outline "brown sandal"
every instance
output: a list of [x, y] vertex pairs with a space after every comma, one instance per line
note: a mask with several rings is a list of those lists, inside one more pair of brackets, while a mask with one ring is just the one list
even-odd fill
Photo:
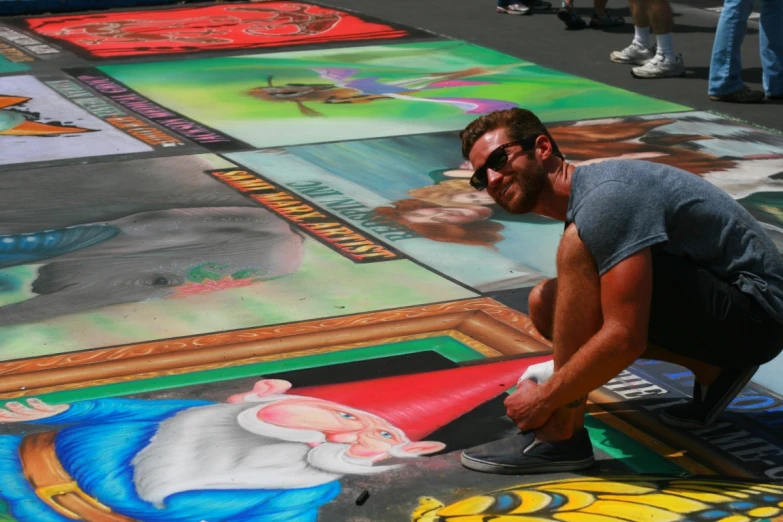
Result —
[[591, 28], [601, 29], [604, 28], [621, 26], [625, 24], [625, 21], [623, 17], [617, 16], [612, 15], [607, 12], [606, 16], [601, 16], [594, 12], [589, 24]]

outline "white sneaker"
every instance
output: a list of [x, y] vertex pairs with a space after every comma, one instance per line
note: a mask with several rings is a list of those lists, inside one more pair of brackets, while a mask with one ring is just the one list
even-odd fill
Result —
[[632, 68], [631, 73], [635, 78], [649, 79], [675, 77], [681, 77], [686, 75], [685, 65], [681, 55], [677, 55], [675, 60], [671, 60], [661, 53], [657, 53], [655, 57], [645, 63], [644, 65]]
[[611, 60], [616, 63], [643, 65], [646, 62], [655, 57], [655, 47], [646, 47], [637, 43], [634, 41], [626, 48], [620, 51], [613, 51], [610, 55]]
[[496, 12], [505, 14], [518, 15], [524, 15], [529, 14], [531, 9], [524, 5], [517, 3], [510, 5], [506, 7], [501, 7], [499, 6], [496, 8]]

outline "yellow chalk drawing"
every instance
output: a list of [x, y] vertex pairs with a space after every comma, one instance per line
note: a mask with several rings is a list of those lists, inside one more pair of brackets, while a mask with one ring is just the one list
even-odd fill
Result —
[[462, 500], [447, 506], [432, 497], [419, 498], [419, 505], [412, 515], [412, 522], [688, 522], [748, 522], [783, 521], [783, 484], [757, 483], [706, 478], [640, 477], [590, 477], [526, 484]]

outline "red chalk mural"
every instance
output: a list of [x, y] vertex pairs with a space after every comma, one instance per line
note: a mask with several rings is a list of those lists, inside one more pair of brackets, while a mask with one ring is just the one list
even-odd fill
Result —
[[[261, 378], [251, 390], [231, 395], [225, 403], [182, 397], [173, 399], [103, 398], [56, 404], [32, 398], [0, 405], [0, 498], [18, 522], [35, 522], [55, 519], [174, 522], [180, 520], [198, 520], [303, 522], [317, 520], [319, 509], [339, 495], [342, 477], [359, 476], [368, 477], [399, 468], [404, 461], [446, 449], [446, 443], [427, 439], [434, 432], [506, 392], [530, 365], [551, 359], [548, 355], [375, 379], [293, 388], [291, 381]], [[20, 436], [3, 434], [12, 427], [43, 421], [54, 429]], [[54, 476], [68, 486], [64, 493], [39, 486]], [[398, 463], [384, 462], [393, 457]]]
[[245, 49], [347, 41], [398, 38], [408, 35], [408, 31], [388, 25], [366, 21], [352, 14], [311, 4], [295, 2], [266, 2], [262, 4], [245, 3], [176, 9], [89, 14], [85, 15], [32, 18], [26, 21], [29, 28], [42, 35], [69, 43], [97, 58], [169, 54], [218, 50]]

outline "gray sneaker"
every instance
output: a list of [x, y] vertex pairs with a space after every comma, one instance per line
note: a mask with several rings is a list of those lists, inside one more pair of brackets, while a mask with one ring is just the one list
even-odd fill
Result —
[[632, 68], [631, 72], [634, 77], [642, 79], [650, 79], [676, 77], [682, 77], [686, 75], [685, 65], [681, 55], [677, 55], [676, 60], [671, 60], [661, 53], [657, 53], [654, 58], [648, 61], [643, 65]]
[[655, 57], [655, 47], [646, 47], [635, 42], [632, 42], [629, 46], [622, 50], [618, 51], [613, 51], [610, 55], [611, 60], [616, 63], [643, 65], [645, 63], [649, 60]]
[[508, 474], [550, 473], [581, 470], [592, 466], [594, 462], [594, 455], [587, 429], [581, 428], [568, 440], [549, 443], [539, 441], [533, 432], [525, 432], [479, 446], [465, 450], [461, 456], [461, 463], [465, 468], [487, 473]]

